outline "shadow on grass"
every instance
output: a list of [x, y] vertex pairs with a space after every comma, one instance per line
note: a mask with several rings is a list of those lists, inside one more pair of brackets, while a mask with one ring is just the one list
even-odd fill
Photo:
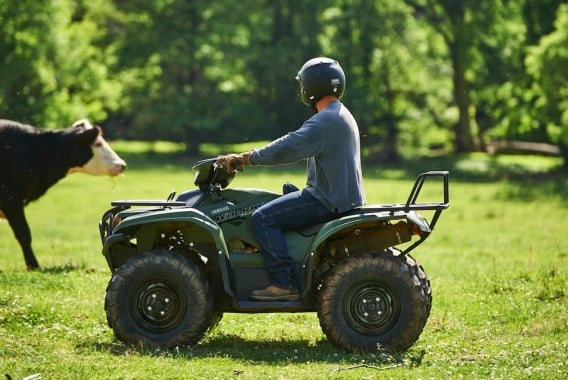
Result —
[[131, 345], [116, 341], [111, 343], [85, 342], [76, 348], [83, 350], [93, 350], [99, 352], [105, 352], [119, 356], [137, 354], [145, 356], [157, 357], [190, 359], [218, 358], [216, 357], [227, 358], [242, 361], [286, 365], [292, 363], [330, 363], [342, 366], [348, 366], [357, 363], [365, 363], [367, 367], [396, 367], [401, 366], [416, 367], [420, 366], [426, 353], [424, 350], [407, 352], [393, 355], [377, 351], [376, 353], [348, 353], [335, 347], [325, 339], [318, 340], [314, 344], [302, 339], [293, 339], [269, 341], [258, 341], [246, 340], [239, 336], [230, 334], [224, 334], [203, 338], [205, 339], [193, 347], [178, 347], [170, 350], [156, 349], [143, 345]]
[[87, 267], [83, 264], [76, 265], [78, 264], [67, 263], [67, 264], [60, 265], [48, 267], [41, 267], [41, 268], [37, 270], [42, 273], [51, 274], [63, 274], [78, 271], [85, 271]]

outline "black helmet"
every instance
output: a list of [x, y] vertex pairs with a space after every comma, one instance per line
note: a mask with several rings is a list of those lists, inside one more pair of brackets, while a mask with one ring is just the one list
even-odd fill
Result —
[[303, 103], [313, 108], [316, 102], [325, 96], [330, 95], [341, 98], [344, 92], [346, 79], [344, 72], [339, 63], [333, 59], [324, 57], [312, 58], [304, 64], [298, 73], [296, 78], [300, 85], [300, 97]]

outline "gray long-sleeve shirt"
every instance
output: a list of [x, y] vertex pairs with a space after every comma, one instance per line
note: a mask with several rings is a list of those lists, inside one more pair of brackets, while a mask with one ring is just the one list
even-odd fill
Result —
[[298, 130], [291, 132], [263, 147], [252, 151], [250, 159], [253, 165], [273, 165], [293, 163], [307, 158], [307, 190], [327, 207], [333, 211], [341, 213], [366, 203], [363, 185], [360, 157], [360, 143], [358, 126], [350, 111], [339, 101], [333, 101], [324, 110], [314, 115], [303, 124]]

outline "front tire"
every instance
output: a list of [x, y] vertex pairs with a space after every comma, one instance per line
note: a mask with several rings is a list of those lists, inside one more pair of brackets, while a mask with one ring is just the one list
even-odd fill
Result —
[[430, 313], [432, 298], [430, 284], [421, 266], [409, 255], [402, 255], [399, 251], [392, 249], [379, 254], [346, 258], [333, 268], [326, 278], [318, 295], [318, 316], [322, 330], [334, 345], [350, 352], [386, 351], [392, 353], [403, 351], [410, 347], [419, 337]]
[[122, 341], [133, 344], [146, 344], [152, 347], [171, 348], [186, 345], [194, 345], [200, 340], [209, 327], [212, 318], [213, 300], [207, 278], [200, 268], [182, 255], [164, 250], [153, 250], [134, 257], [129, 260], [114, 273], [108, 285], [105, 301], [105, 307], [108, 324], [113, 330], [116, 337]]

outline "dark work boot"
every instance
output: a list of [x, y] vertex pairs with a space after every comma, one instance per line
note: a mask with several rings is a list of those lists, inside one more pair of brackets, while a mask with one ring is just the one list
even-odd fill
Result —
[[300, 295], [298, 289], [291, 289], [281, 288], [270, 284], [267, 288], [259, 290], [255, 290], [251, 292], [250, 297], [252, 300], [263, 301], [296, 301], [300, 299]]

